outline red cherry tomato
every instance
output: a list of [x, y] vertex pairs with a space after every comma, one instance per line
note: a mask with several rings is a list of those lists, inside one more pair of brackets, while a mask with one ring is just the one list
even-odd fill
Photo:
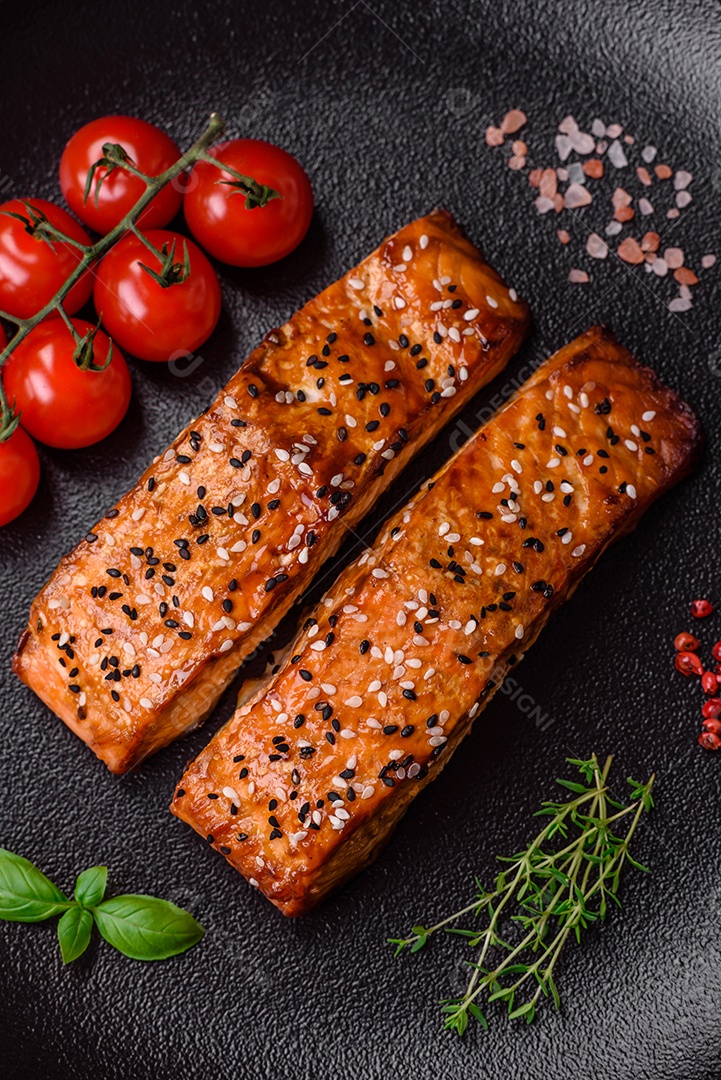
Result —
[[307, 175], [296, 159], [282, 149], [261, 140], [239, 139], [218, 146], [209, 152], [237, 171], [278, 191], [282, 197], [273, 199], [264, 206], [247, 209], [245, 196], [236, 189], [218, 181], [233, 181], [233, 175], [206, 162], [198, 162], [189, 175], [184, 202], [184, 211], [187, 224], [195, 238], [211, 254], [222, 261], [236, 266], [251, 267], [266, 265], [284, 257], [297, 247], [307, 232], [313, 212], [313, 194]]
[[35, 445], [27, 434], [21, 427], [17, 427], [11, 436], [0, 444], [0, 526], [5, 525], [21, 514], [31, 502], [38, 487], [40, 475], [40, 463]]
[[[81, 370], [73, 359], [75, 341], [64, 321], [52, 316], [39, 324], [15, 349], [3, 369], [3, 384], [9, 401], [15, 400], [24, 427], [39, 441], [56, 448], [75, 449], [96, 443], [115, 429], [127, 411], [131, 392], [131, 381], [126, 361], [114, 343], [111, 363], [103, 371]], [[94, 363], [101, 366], [107, 358], [109, 339], [99, 331], [94, 338]], [[91, 323], [75, 318], [72, 325], [83, 336], [94, 328]]]
[[[60, 165], [60, 185], [67, 203], [82, 221], [98, 233], [105, 234], [115, 227], [146, 190], [143, 181], [122, 168], [108, 170], [104, 165], [95, 171], [87, 201], [85, 191], [88, 172], [95, 163], [103, 157], [103, 147], [105, 143], [121, 144], [136, 167], [148, 176], [157, 176], [171, 166], [181, 156], [179, 148], [167, 134], [148, 122], [127, 116], [109, 116], [90, 122], [73, 135], [62, 154]], [[182, 197], [180, 189], [171, 183], [156, 196], [141, 215], [140, 222], [146, 229], [167, 225], [179, 210]]]
[[[28, 204], [66, 235], [88, 246], [92, 241], [84, 229], [63, 209], [44, 199], [33, 198], [28, 200], [14, 199], [0, 205], [0, 309], [19, 318], [28, 318], [39, 312], [55, 294], [83, 257], [79, 249], [68, 243], [54, 242], [52, 246], [46, 241], [39, 238], [20, 221], [7, 215], [12, 212], [30, 220]], [[86, 303], [92, 291], [92, 278], [89, 270], [75, 284], [64, 301], [64, 309], [71, 315]]]
[[175, 240], [175, 267], [182, 268], [185, 244], [189, 255], [190, 272], [188, 278], [163, 288], [143, 266], [159, 274], [163, 263], [136, 235], [128, 235], [114, 246], [101, 262], [97, 272], [94, 293], [95, 306], [109, 335], [126, 351], [141, 359], [159, 362], [167, 361], [175, 355], [192, 352], [207, 340], [218, 320], [221, 304], [221, 293], [216, 273], [203, 252], [191, 241], [176, 233], [160, 230], [151, 230], [143, 233], [156, 249], [170, 251]]

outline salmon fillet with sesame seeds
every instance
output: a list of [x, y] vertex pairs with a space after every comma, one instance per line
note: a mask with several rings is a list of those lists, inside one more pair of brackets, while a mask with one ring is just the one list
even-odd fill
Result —
[[375, 544], [341, 574], [298, 636], [276, 674], [228, 722], [188, 768], [177, 789], [171, 807], [287, 916], [304, 914], [333, 889], [372, 861], [412, 799], [435, 777], [514, 664], [612, 541], [632, 529], [649, 504], [690, 470], [700, 444], [700, 427], [690, 408], [602, 328], [594, 328], [558, 352], [535, 372], [516, 397], [463, 447], [385, 527]]
[[61, 564], [35, 601], [13, 662], [16, 673], [115, 773], [122, 773], [203, 720], [243, 661], [267, 637], [318, 570], [414, 453], [507, 364], [527, 333], [528, 308], [486, 263], [447, 212], [437, 211], [401, 229], [347, 275], [312, 300], [283, 327], [269, 334], [203, 415], [191, 423]]

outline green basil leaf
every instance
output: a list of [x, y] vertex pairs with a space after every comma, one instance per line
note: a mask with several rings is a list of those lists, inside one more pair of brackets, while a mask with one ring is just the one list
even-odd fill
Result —
[[66, 896], [39, 870], [28, 860], [0, 847], [0, 919], [21, 922], [38, 922], [49, 918], [66, 910], [70, 902]]
[[100, 903], [103, 899], [106, 889], [108, 870], [107, 866], [98, 866], [87, 869], [79, 875], [76, 882], [74, 894], [75, 900], [85, 907], [92, 907]]
[[86, 950], [91, 938], [93, 923], [93, 917], [91, 912], [79, 906], [73, 906], [64, 913], [58, 924], [58, 937], [64, 964], [68, 964], [79, 957]]
[[167, 958], [185, 951], [197, 943], [205, 933], [204, 929], [191, 914], [168, 901], [145, 895], [125, 895], [112, 898], [95, 907], [93, 912], [98, 929], [105, 940], [125, 955], [138, 960], [155, 960]]

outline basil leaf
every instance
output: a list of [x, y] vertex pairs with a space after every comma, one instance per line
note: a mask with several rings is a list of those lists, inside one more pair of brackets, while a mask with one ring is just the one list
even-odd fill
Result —
[[75, 900], [84, 907], [92, 907], [100, 903], [104, 896], [107, 882], [108, 870], [107, 866], [98, 866], [87, 869], [79, 875], [76, 882], [74, 894]]
[[167, 958], [185, 951], [197, 943], [205, 933], [204, 929], [191, 914], [168, 901], [145, 895], [124, 895], [109, 899], [94, 908], [93, 914], [100, 933], [106, 941], [125, 955], [138, 960], [155, 960]]
[[68, 908], [70, 901], [49, 879], [28, 860], [0, 847], [0, 919], [22, 922], [38, 922], [58, 914]]
[[58, 937], [64, 964], [68, 964], [79, 957], [86, 950], [91, 938], [93, 923], [93, 917], [91, 912], [79, 906], [74, 905], [63, 914], [58, 924]]

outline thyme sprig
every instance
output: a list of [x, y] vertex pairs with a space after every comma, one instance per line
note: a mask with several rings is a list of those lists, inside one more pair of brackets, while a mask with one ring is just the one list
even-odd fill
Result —
[[[653, 808], [652, 790], [654, 775], [644, 785], [628, 777], [632, 802], [627, 805], [611, 795], [607, 781], [612, 759], [609, 755], [602, 769], [595, 755], [588, 760], [566, 759], [579, 770], [583, 782], [558, 778], [557, 783], [573, 795], [567, 802], [546, 801], [535, 815], [550, 819], [525, 849], [510, 857], [498, 857], [507, 866], [497, 875], [493, 888], [486, 890], [476, 878], [477, 898], [468, 906], [431, 926], [415, 925], [409, 938], [388, 939], [396, 947], [395, 956], [407, 949], [416, 954], [439, 929], [462, 938], [479, 953], [469, 964], [472, 972], [464, 994], [441, 1000], [444, 1028], [464, 1034], [472, 1017], [486, 1028], [489, 1026], [478, 1000], [485, 994], [487, 1003], [505, 1002], [509, 1016], [532, 1022], [542, 998], [550, 998], [559, 1009], [560, 999], [554, 973], [564, 946], [572, 935], [578, 943], [583, 929], [606, 916], [609, 900], [620, 907], [617, 895], [621, 871], [626, 861], [644, 871], [648, 870], [630, 854], [629, 844], [643, 813]], [[450, 925], [467, 916], [484, 917], [483, 928], [467, 929]]]
[[[105, 143], [102, 156], [92, 167], [87, 178], [86, 197], [90, 194], [93, 181], [101, 167], [106, 171], [98, 177], [95, 192], [96, 198], [103, 179], [116, 169], [125, 169], [144, 182], [145, 190], [132, 208], [112, 230], [93, 244], [85, 245], [68, 237], [52, 225], [42, 213], [26, 202], [27, 216], [13, 213], [9, 215], [21, 221], [27, 231], [51, 245], [56, 242], [70, 243], [82, 253], [78, 263], [52, 298], [33, 317], [22, 319], [0, 311], [0, 318], [15, 325], [15, 332], [6, 346], [0, 353], [0, 369], [4, 365], [17, 347], [37, 325], [54, 312], [64, 315], [63, 301], [78, 280], [96, 263], [129, 231], [137, 232], [135, 226], [146, 207], [165, 186], [199, 161], [206, 161], [238, 178], [238, 187], [245, 194], [247, 208], [263, 207], [272, 199], [281, 197], [278, 192], [240, 174], [206, 151], [224, 133], [225, 123], [218, 114], [212, 112], [205, 130], [193, 144], [173, 165], [157, 176], [150, 176], [140, 171], [120, 144]], [[176, 281], [184, 281], [189, 269], [186, 248], [183, 264], [176, 264], [174, 253], [163, 252], [161, 275], [164, 287]], [[92, 352], [92, 337], [79, 335], [66, 319], [76, 341], [75, 361], [86, 370], [102, 370], [101, 366], [94, 363]], [[17, 426], [19, 418], [7, 400], [0, 378], [0, 443], [9, 438]]]

